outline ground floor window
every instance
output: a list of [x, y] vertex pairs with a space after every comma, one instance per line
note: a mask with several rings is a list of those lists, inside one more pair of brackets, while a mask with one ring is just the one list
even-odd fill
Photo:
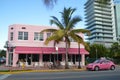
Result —
[[[42, 54], [44, 55], [38, 54], [19, 54], [19, 59], [18, 60], [20, 61], [27, 62], [28, 65], [31, 65], [33, 61], [34, 62], [39, 62], [40, 60], [40, 55], [42, 59], [42, 62], [53, 62], [53, 63], [57, 61], [58, 61], [62, 62], [60, 61], [65, 60], [65, 54]], [[74, 64], [79, 61], [79, 57], [81, 61], [81, 56], [80, 54], [80, 58], [78, 54], [69, 54], [68, 57], [68, 62], [73, 62], [73, 64]], [[63, 55], [64, 55], [64, 56], [63, 57]]]
[[28, 62], [28, 65], [31, 65], [32, 62], [39, 62], [39, 54], [19, 54], [19, 59], [17, 60], [24, 62]]
[[58, 61], [62, 61], [62, 54], [43, 54], [43, 62], [51, 62]]

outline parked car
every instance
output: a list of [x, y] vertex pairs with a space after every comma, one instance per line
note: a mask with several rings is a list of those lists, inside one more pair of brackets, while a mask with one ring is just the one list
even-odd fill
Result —
[[6, 59], [4, 58], [0, 58], [0, 63], [5, 63], [6, 61]]
[[115, 65], [114, 62], [106, 59], [99, 59], [95, 61], [94, 62], [87, 65], [86, 68], [88, 70], [96, 70], [94, 71], [103, 70], [114, 70], [115, 69]]

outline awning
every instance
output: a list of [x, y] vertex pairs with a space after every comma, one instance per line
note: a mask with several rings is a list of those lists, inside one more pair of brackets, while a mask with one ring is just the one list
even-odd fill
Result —
[[[79, 54], [79, 51], [78, 53], [79, 49], [77, 48], [69, 48], [68, 50], [70, 55], [71, 54]], [[90, 53], [83, 48], [80, 48], [80, 54], [88, 54]]]
[[56, 48], [45, 47], [47, 48], [43, 47], [42, 46], [42, 50], [43, 54], [54, 54], [56, 52], [55, 49]]
[[37, 54], [35, 53], [40, 54], [42, 53], [42, 49], [39, 47], [23, 47], [17, 46], [15, 49], [15, 53], [19, 54], [23, 53], [21, 54], [27, 54], [25, 53], [29, 54], [33, 53], [31, 54]]
[[[23, 53], [21, 54], [56, 54], [57, 52], [53, 46], [53, 48], [49, 47], [23, 47], [17, 46], [15, 49], [15, 53], [19, 54]], [[68, 51], [69, 54], [79, 54], [78, 52], [78, 48], [69, 48]], [[66, 48], [58, 48], [58, 53], [61, 54], [65, 54], [66, 52]], [[80, 54], [89, 54], [90, 53], [83, 48], [80, 49]]]

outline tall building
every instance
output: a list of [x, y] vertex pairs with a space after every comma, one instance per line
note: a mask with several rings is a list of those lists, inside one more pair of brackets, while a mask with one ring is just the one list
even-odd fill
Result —
[[87, 2], [85, 4], [85, 13], [86, 25], [87, 27], [85, 28], [91, 31], [91, 35], [87, 37], [89, 38], [87, 39], [91, 42], [89, 43], [95, 43], [102, 44], [108, 47], [110, 47], [112, 43], [116, 41], [116, 33], [115, 22], [114, 11], [114, 7], [113, 0], [111, 0], [107, 3], [109, 4], [103, 5], [101, 6], [99, 2], [96, 0], [87, 0]]
[[115, 19], [116, 31], [117, 41], [120, 42], [120, 4], [115, 4], [114, 8], [115, 12]]

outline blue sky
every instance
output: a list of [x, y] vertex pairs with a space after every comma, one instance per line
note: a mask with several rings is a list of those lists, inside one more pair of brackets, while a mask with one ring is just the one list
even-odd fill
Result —
[[51, 20], [50, 16], [55, 16], [60, 19], [60, 17], [61, 17], [59, 12], [61, 12], [62, 11], [64, 7], [70, 7], [75, 8], [77, 9], [75, 13], [75, 15], [79, 15], [82, 19], [83, 21], [80, 22], [76, 25], [79, 29], [79, 27], [83, 28], [85, 27], [84, 24], [85, 24], [84, 21], [84, 3], [88, 0], [58, 0], [57, 4], [55, 5], [53, 9], [47, 9], [45, 5], [43, 4], [42, 0], [0, 0], [0, 49], [1, 49], [5, 48], [3, 47], [5, 43], [6, 40], [7, 42], [8, 34], [8, 26], [12, 24], [25, 24], [38, 25], [42, 25], [51, 26], [49, 22], [50, 18]]

